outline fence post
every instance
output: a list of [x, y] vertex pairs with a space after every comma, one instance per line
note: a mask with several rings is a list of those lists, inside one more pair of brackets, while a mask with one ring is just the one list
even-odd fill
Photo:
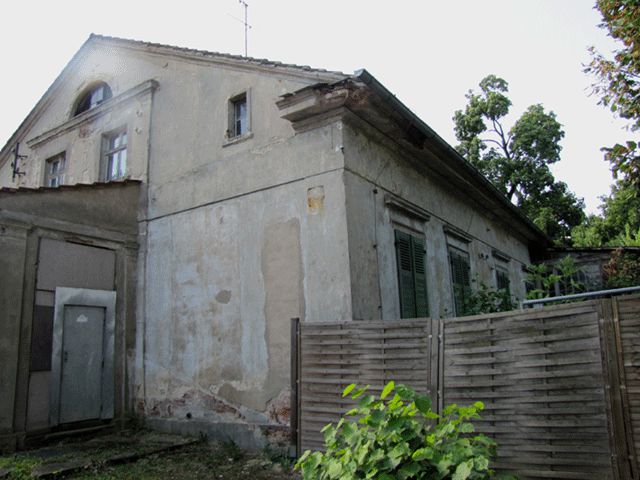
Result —
[[432, 346], [433, 350], [431, 368], [435, 370], [435, 375], [431, 375], [434, 382], [433, 388], [435, 393], [435, 402], [433, 403], [433, 407], [437, 414], [441, 414], [444, 408], [444, 355], [445, 351], [444, 334], [444, 318], [437, 318], [435, 321], [435, 332], [432, 326], [433, 341]]
[[640, 475], [638, 468], [630, 416], [631, 416], [628, 394], [627, 382], [625, 370], [625, 357], [626, 353], [623, 347], [620, 326], [619, 306], [617, 297], [611, 297], [613, 316], [612, 328], [616, 349], [616, 356], [619, 382], [620, 384], [619, 392], [621, 403], [623, 421], [626, 444], [626, 453], [625, 460], [628, 460], [631, 473], [630, 476], [635, 480], [640, 480]]
[[635, 480], [631, 463], [630, 448], [627, 432], [623, 399], [621, 391], [624, 387], [623, 383], [624, 373], [622, 365], [620, 344], [616, 334], [616, 324], [617, 314], [615, 300], [611, 299], [602, 299], [598, 303], [601, 337], [605, 391], [609, 428], [608, 427], [614, 478], [625, 480]]

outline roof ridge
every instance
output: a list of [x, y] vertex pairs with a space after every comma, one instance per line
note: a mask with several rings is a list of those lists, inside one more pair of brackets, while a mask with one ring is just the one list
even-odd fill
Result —
[[251, 57], [239, 55], [178, 46], [126, 38], [102, 35], [91, 32], [89, 39], [94, 39], [100, 41], [114, 42], [132, 44], [138, 46], [142, 46], [175, 50], [181, 52], [194, 55], [223, 58], [247, 63], [277, 67], [289, 68], [309, 72], [313, 72], [341, 76], [346, 78], [352, 76], [341, 71], [316, 68], [306, 65], [301, 65], [271, 60], [264, 58]]

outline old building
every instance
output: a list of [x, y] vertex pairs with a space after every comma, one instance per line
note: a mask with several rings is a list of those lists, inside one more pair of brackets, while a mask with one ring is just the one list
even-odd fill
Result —
[[[2, 335], [1, 390], [17, 392], [0, 400], [0, 436], [5, 444], [21, 443], [31, 435], [121, 421], [131, 414], [144, 416], [150, 425], [165, 430], [229, 435], [244, 445], [257, 444], [266, 436], [286, 432], [289, 419], [289, 384], [290, 318], [299, 317], [304, 321], [385, 319], [455, 315], [474, 281], [509, 289], [518, 299], [524, 295], [523, 268], [548, 239], [433, 131], [365, 70], [351, 75], [267, 61], [92, 35], [77, 53], [0, 152], [0, 243], [2, 247]], [[101, 362], [93, 374], [80, 375], [88, 339], [101, 344]], [[110, 290], [112, 306], [104, 306]]]

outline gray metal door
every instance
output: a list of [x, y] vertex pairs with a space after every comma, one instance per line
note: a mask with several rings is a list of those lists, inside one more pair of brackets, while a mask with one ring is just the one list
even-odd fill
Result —
[[113, 364], [115, 292], [83, 289], [57, 288], [56, 293], [52, 355], [51, 420], [52, 425], [113, 417]]
[[103, 338], [105, 318], [105, 309], [101, 307], [79, 306], [65, 306], [64, 311], [64, 330], [62, 350], [60, 401], [60, 423], [66, 423], [83, 420], [100, 418], [102, 389], [103, 345]]

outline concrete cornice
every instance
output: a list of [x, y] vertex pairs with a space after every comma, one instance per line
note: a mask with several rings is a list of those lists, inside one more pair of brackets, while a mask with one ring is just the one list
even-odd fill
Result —
[[389, 194], [385, 194], [385, 205], [389, 206], [389, 207], [402, 212], [407, 215], [415, 218], [421, 221], [426, 222], [430, 220], [431, 216], [427, 211], [396, 196]]
[[158, 83], [154, 80], [148, 80], [103, 103], [97, 107], [88, 110], [74, 117], [62, 124], [31, 139], [27, 140], [27, 144], [30, 148], [34, 148], [58, 136], [76, 128], [80, 125], [91, 121], [119, 107], [133, 99], [144, 95], [153, 91], [158, 87]]

